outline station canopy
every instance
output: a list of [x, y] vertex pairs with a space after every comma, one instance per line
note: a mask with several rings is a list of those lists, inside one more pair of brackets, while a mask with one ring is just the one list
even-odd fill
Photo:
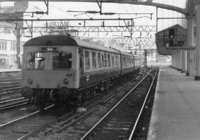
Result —
[[[15, 2], [19, 4], [18, 7], [22, 3], [22, 5], [24, 5], [23, 3], [32, 2], [45, 2], [47, 5], [47, 2], [89, 2], [96, 3], [99, 5], [99, 9], [100, 8], [108, 3], [119, 4], [141, 5], [148, 6], [155, 6], [157, 9], [157, 32], [164, 30], [174, 25], [179, 25], [184, 28], [187, 29], [187, 23], [186, 16], [188, 16], [188, 13], [191, 13], [191, 11], [194, 11], [194, 7], [190, 6], [193, 5], [197, 0], [4, 0], [0, 2]], [[21, 8], [17, 8], [20, 9], [22, 9]]]
[[19, 2], [25, 2], [29, 1], [30, 2], [41, 1], [58, 2], [103, 2], [108, 3], [106, 2], [113, 3], [123, 3], [136, 4], [153, 5], [157, 4], [157, 6], [159, 6], [166, 5], [180, 8], [185, 9], [187, 5], [187, 1], [194, 1], [192, 0], [3, 0], [0, 2], [7, 2], [11, 1], [14, 2], [12, 1]]

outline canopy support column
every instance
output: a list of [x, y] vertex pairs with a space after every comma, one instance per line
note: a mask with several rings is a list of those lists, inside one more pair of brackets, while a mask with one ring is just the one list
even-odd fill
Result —
[[[188, 20], [187, 18], [187, 30], [188, 28], [187, 37], [188, 47], [193, 46], [194, 42], [194, 20], [193, 18], [189, 18]], [[194, 70], [193, 67], [194, 69], [193, 51], [191, 50], [190, 52], [188, 49], [187, 54], [187, 67], [186, 76], [188, 76], [192, 74]]]
[[195, 80], [200, 80], [200, 3], [199, 3], [195, 6], [197, 6], [196, 19], [196, 73]]

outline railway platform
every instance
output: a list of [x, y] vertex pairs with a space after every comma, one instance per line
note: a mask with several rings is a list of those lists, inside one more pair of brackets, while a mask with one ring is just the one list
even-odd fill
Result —
[[160, 71], [156, 90], [154, 103], [153, 108], [148, 135], [148, 140], [200, 140], [200, 82], [194, 80], [194, 77], [189, 77], [184, 73], [182, 73], [168, 66], [160, 67]]
[[21, 69], [0, 69], [0, 72], [10, 72], [21, 71]]

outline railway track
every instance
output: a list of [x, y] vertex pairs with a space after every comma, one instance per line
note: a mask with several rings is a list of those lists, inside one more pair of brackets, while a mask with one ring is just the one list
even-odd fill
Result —
[[[105, 93], [104, 95], [100, 95], [93, 99], [85, 103], [82, 107], [85, 107], [83, 108], [78, 108], [76, 113], [71, 113], [63, 116], [59, 118], [54, 122], [52, 122], [48, 124], [46, 124], [35, 130], [29, 133], [18, 139], [19, 140], [25, 140], [38, 134], [40, 134], [44, 135], [40, 137], [42, 137], [47, 135], [53, 133], [58, 132], [58, 133], [62, 131], [75, 123], [79, 120], [85, 118], [86, 118], [92, 114], [94, 112], [99, 109], [99, 104], [104, 104], [110, 100], [113, 99], [111, 98], [117, 94], [115, 93], [119, 91], [113, 91], [113, 88], [112, 90], [109, 94]], [[87, 108], [87, 112], [80, 112], [78, 111], [82, 109], [86, 108]], [[121, 87], [122, 89], [120, 90], [126, 90], [126, 87]], [[59, 126], [61, 127], [56, 127]], [[35, 139], [34, 137], [33, 139]], [[42, 139], [44, 138], [40, 138]], [[130, 87], [130, 84], [129, 85]]]
[[[148, 74], [147, 79], [147, 80], [143, 82], [139, 86], [134, 88], [112, 108], [105, 116], [101, 118], [99, 122], [94, 125], [81, 139], [82, 140], [92, 139], [99, 140], [103, 140], [101, 139], [107, 140], [126, 139], [131, 140], [132, 138], [142, 113], [151, 88], [153, 84], [153, 80], [149, 86], [149, 80], [156, 79], [154, 75], [153, 77], [151, 73], [150, 79]], [[148, 93], [141, 93], [141, 90], [146, 92]], [[137, 96], [140, 98], [135, 98]]]
[[18, 97], [20, 98], [16, 98], [7, 100], [0, 101], [0, 111], [4, 111], [10, 109], [18, 107], [25, 105], [27, 105], [29, 100], [30, 99], [26, 99], [23, 97]]
[[[21, 117], [8, 122], [1, 125], [0, 126], [0, 139], [4, 139], [15, 140], [23, 136], [31, 131], [32, 131], [36, 128], [46, 123], [50, 122], [56, 118], [58, 114], [54, 113], [56, 114], [51, 113], [50, 116], [48, 113], [46, 114], [41, 113], [38, 109], [37, 111], [30, 113]], [[53, 107], [53, 105], [46, 107], [44, 111], [45, 111]]]
[[[59, 133], [78, 122], [80, 119], [87, 118], [89, 116], [99, 108], [98, 105], [99, 104], [105, 103], [109, 101], [113, 96], [114, 95], [107, 95], [106, 97], [102, 98], [100, 98], [97, 102], [97, 99], [95, 99], [92, 101], [90, 101], [94, 103], [93, 104], [87, 103], [83, 106], [86, 107], [87, 107], [87, 111], [86, 111], [81, 112], [77, 111], [84, 108], [78, 108], [76, 113], [72, 113], [72, 112], [67, 114], [63, 116], [62, 116], [55, 121], [48, 124], [46, 124], [37, 129], [18, 139], [19, 140], [25, 140], [31, 137], [39, 136], [41, 140], [42, 139], [47, 135], [53, 133]], [[34, 137], [33, 139], [35, 139]]]
[[[127, 86], [123, 86], [117, 89], [116, 89], [102, 99], [93, 103], [91, 102], [84, 106], [83, 111], [86, 107], [86, 110], [82, 112], [78, 113], [70, 112], [61, 117], [57, 117], [62, 115], [57, 114], [55, 118], [54, 113], [49, 113], [49, 112], [45, 115], [38, 112], [40, 111], [35, 112], [29, 116], [27, 117], [22, 117], [11, 122], [0, 126], [0, 139], [3, 138], [13, 140], [17, 139], [20, 140], [31, 138], [35, 139], [42, 139], [56, 137], [55, 135], [59, 133], [59, 137], [63, 135], [63, 133], [69, 135], [65, 137], [69, 137], [72, 133], [79, 135], [76, 139], [79, 139], [90, 130], [94, 124], [94, 123], [98, 122], [99, 119], [105, 115], [108, 110], [109, 109], [123, 96], [122, 92], [127, 91], [128, 87]], [[142, 71], [138, 77], [135, 79], [139, 80], [147, 74], [149, 72]], [[134, 84], [132, 83], [128, 83], [129, 87], [129, 88]], [[86, 121], [88, 125], [86, 125], [82, 122]], [[32, 122], [36, 122], [33, 124], [38, 124], [33, 126]], [[92, 116], [96, 116], [98, 118], [93, 118]], [[35, 115], [39, 113], [41, 115]], [[44, 118], [41, 121], [40, 118]], [[134, 81], [135, 83], [138, 81]], [[74, 137], [74, 135], [71, 136]], [[25, 126], [23, 125], [26, 124]]]
[[[92, 107], [86, 107], [87, 111], [82, 112], [77, 114], [77, 113], [70, 118], [61, 119], [57, 121], [52, 125], [48, 126], [50, 127], [45, 126], [30, 133], [19, 139], [17, 140], [24, 140], [29, 138], [32, 139], [75, 139], [79, 140], [94, 124], [95, 123], [103, 117], [109, 109], [113, 107], [116, 102], [122, 98], [129, 88], [133, 86], [133, 84], [137, 83], [138, 81], [131, 82], [127, 83], [126, 86], [122, 86], [118, 88], [111, 92], [109, 97], [107, 97], [102, 100], [95, 103], [91, 104]], [[135, 78], [139, 80], [140, 80], [143, 75], [145, 78], [146, 72], [141, 72], [141, 76], [137, 76], [141, 78]]]
[[20, 75], [22, 75], [18, 72], [3, 72], [7, 74], [4, 74], [4, 77], [2, 77], [1, 76], [2, 76], [2, 72], [0, 72], [0, 97], [0, 101], [6, 100], [19, 97], [21, 96], [21, 80]]
[[[4, 72], [4, 77], [2, 77], [0, 78], [0, 111], [7, 110], [5, 109], [10, 109], [12, 108], [21, 106], [27, 104], [28, 100], [21, 97], [21, 82], [19, 76], [19, 72]], [[0, 72], [0, 75], [2, 76], [2, 72]]]
[[14, 71], [0, 71], [0, 76], [1, 80], [0, 81], [7, 79], [9, 79], [11, 77], [20, 77], [21, 75], [21, 70], [16, 70]]

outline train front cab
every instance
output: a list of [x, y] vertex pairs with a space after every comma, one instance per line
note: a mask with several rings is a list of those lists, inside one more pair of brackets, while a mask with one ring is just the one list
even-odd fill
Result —
[[32, 98], [42, 99], [42, 101], [39, 101], [39, 105], [42, 102], [47, 102], [44, 100], [57, 100], [58, 98], [62, 99], [66, 99], [73, 94], [73, 89], [77, 89], [79, 86], [79, 81], [76, 79], [79, 79], [79, 67], [78, 62], [79, 60], [77, 56], [78, 54], [78, 46], [51, 46], [45, 45], [47, 46], [24, 46], [23, 62], [22, 71], [22, 95], [27, 98]]

